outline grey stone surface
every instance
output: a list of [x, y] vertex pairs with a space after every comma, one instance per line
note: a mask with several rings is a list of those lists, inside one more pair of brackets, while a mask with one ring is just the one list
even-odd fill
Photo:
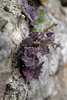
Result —
[[67, 0], [60, 0], [64, 3], [67, 3]]
[[50, 100], [66, 100], [67, 98], [67, 65], [65, 65], [65, 66], [59, 69], [58, 72], [55, 77], [55, 84], [54, 89], [50, 98]]
[[[54, 77], [60, 66], [60, 71], [62, 66], [66, 65], [67, 61], [67, 26], [65, 18], [66, 18], [66, 15], [63, 14], [61, 9], [61, 5], [59, 1], [60, 0], [46, 0], [44, 7], [38, 8], [41, 9], [44, 11], [44, 15], [43, 15], [45, 20], [44, 23], [40, 24], [39, 27], [39, 28], [43, 28], [42, 29], [53, 23], [53, 22], [58, 23], [58, 26], [55, 28], [51, 29], [51, 31], [55, 32], [55, 40], [58, 44], [59, 40], [61, 44], [63, 48], [64, 49], [57, 48], [55, 51], [52, 47], [50, 55], [46, 55], [44, 56], [38, 55], [39, 57], [40, 62], [43, 61], [45, 61], [44, 62], [41, 75], [40, 75], [39, 79], [34, 79], [34, 77], [31, 81], [30, 86], [27, 86], [23, 78], [20, 74], [18, 70], [19, 69], [14, 68], [15, 64], [14, 66], [11, 66], [12, 56], [11, 57], [12, 53], [10, 52], [15, 52], [16, 48], [16, 46], [17, 48], [24, 37], [28, 36], [29, 32], [28, 26], [24, 19], [24, 15], [21, 14], [22, 10], [22, 0], [1, 0], [0, 7], [0, 73], [1, 78], [3, 78], [3, 80], [0, 79], [2, 83], [3, 82], [5, 81], [5, 84], [0, 84], [2, 85], [0, 93], [1, 91], [2, 93], [3, 86], [4, 88], [6, 83], [6, 89], [3, 97], [4, 99], [5, 100], [40, 100], [44, 100], [49, 97], [49, 96], [53, 94], [54, 95], [52, 91], [54, 90], [54, 94], [55, 92], [54, 87], [55, 89], [54, 82], [56, 85], [56, 78]], [[11, 71], [12, 73], [9, 78], [7, 82], [7, 80], [5, 77], [5, 75], [3, 76], [3, 73], [7, 74], [6, 73], [6, 71], [10, 73]], [[51, 100], [56, 100], [54, 96], [53, 97], [52, 95]], [[58, 100], [64, 100], [66, 99], [61, 99], [58, 95]], [[58, 81], [59, 79], [59, 78], [57, 79]], [[3, 100], [2, 97], [1, 100]], [[65, 8], [64, 11], [65, 13]], [[62, 22], [61, 20], [62, 18]], [[66, 95], [65, 93], [64, 95]], [[62, 92], [61, 93], [62, 95]], [[55, 99], [52, 99], [53, 98]]]
[[11, 74], [7, 72], [3, 72], [5, 73], [0, 73], [0, 100], [3, 100], [3, 96], [5, 91], [6, 85], [6, 80], [7, 80], [9, 75]]
[[[28, 27], [24, 19], [24, 16], [22, 15], [21, 14], [20, 5], [21, 7], [21, 0], [20, 1], [19, 3], [19, 1], [15, 2], [16, 1], [11, 1], [7, 0], [7, 1], [2, 0], [1, 3], [1, 4], [3, 8], [0, 8], [0, 70], [1, 72], [4, 71], [2, 72], [7, 71], [11, 71], [11, 67], [9, 63], [7, 67], [6, 64], [7, 63], [9, 59], [8, 59], [11, 53], [11, 50], [15, 48], [17, 46], [15, 45], [21, 44], [19, 43], [23, 40], [21, 39], [28, 35], [29, 31], [28, 32]], [[6, 11], [4, 8], [7, 7], [10, 9]], [[16, 5], [17, 7], [14, 6]], [[20, 17], [21, 16], [21, 19]]]
[[[55, 40], [57, 42], [59, 41], [61, 44], [63, 48], [60, 52], [59, 54], [60, 54], [60, 56], [58, 55], [60, 58], [61, 59], [61, 62], [62, 64], [61, 65], [63, 65], [67, 63], [67, 50], [66, 49], [67, 49], [67, 28], [66, 28], [67, 27], [67, 15], [65, 15], [63, 16], [63, 14], [60, 8], [62, 7], [60, 3], [59, 0], [54, 0], [54, 3], [52, 2], [52, 0], [47, 0], [45, 7], [49, 1], [51, 6], [48, 5], [48, 8], [46, 7], [46, 9], [49, 9], [49, 6], [51, 10], [50, 12], [48, 11], [48, 15], [47, 15], [50, 20], [50, 22], [55, 22], [55, 23], [58, 23], [57, 27], [55, 28], [55, 30], [54, 30], [56, 34], [55, 34]], [[61, 17], [58, 17], [56, 18], [55, 13], [57, 13], [56, 15], [62, 16]], [[64, 9], [66, 11], [67, 7], [65, 7], [65, 9]], [[54, 15], [52, 14], [52, 11], [54, 12]], [[58, 13], [58, 10], [60, 11], [60, 13]], [[63, 20], [60, 18], [63, 17]], [[57, 7], [54, 7], [56, 5]], [[53, 7], [54, 9], [51, 8]], [[55, 12], [55, 11], [57, 11]], [[60, 56], [61, 56], [61, 57]]]
[[48, 13], [49, 11], [49, 15], [50, 14], [56, 18], [56, 19], [61, 20], [63, 20], [61, 21], [67, 23], [67, 17], [66, 19], [67, 15], [67, 7], [63, 7], [61, 4], [60, 0], [46, 0], [45, 4], [44, 2], [45, 8], [47, 11]]
[[[0, 97], [2, 93], [3, 92], [5, 91], [2, 91], [3, 86], [7, 85], [6, 84], [7, 79], [8, 79], [6, 75], [7, 72], [8, 74], [12, 72], [12, 68], [11, 64], [14, 51], [15, 53], [16, 48], [20, 43], [22, 40], [23, 37], [24, 39], [27, 35], [28, 37], [29, 31], [27, 24], [24, 19], [24, 17], [21, 13], [22, 0], [18, 1], [20, 0], [15, 1], [17, 0], [0, 0], [0, 74], [1, 78], [0, 79], [0, 83], [3, 83], [1, 84], [0, 85]], [[3, 75], [4, 73], [4, 77]]]

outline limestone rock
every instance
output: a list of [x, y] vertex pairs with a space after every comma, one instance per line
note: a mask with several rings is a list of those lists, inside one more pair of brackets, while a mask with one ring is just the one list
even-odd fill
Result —
[[[0, 89], [0, 90], [4, 89], [3, 86], [7, 85], [6, 84], [7, 78], [8, 80], [7, 75], [5, 79], [5, 76], [7, 72], [8, 74], [12, 72], [12, 68], [11, 64], [14, 51], [15, 53], [15, 48], [21, 43], [22, 39], [26, 37], [27, 35], [28, 37], [29, 31], [27, 24], [24, 19], [24, 16], [20, 13], [22, 12], [21, 10], [22, 2], [21, 4], [22, 0], [18, 1], [20, 0], [15, 1], [17, 0], [13, 1], [15, 0], [8, 1], [10, 0], [0, 0], [0, 73], [2, 77], [1, 76], [0, 79], [1, 81], [0, 82], [4, 83], [3, 84], [0, 84], [2, 88], [2, 89]], [[0, 91], [0, 99], [1, 97], [1, 92], [3, 91]], [[2, 81], [1, 78], [2, 78], [4, 79]], [[4, 77], [2, 76], [4, 73]], [[4, 82], [4, 80], [5, 81], [5, 85]]]
[[[22, 76], [19, 72], [19, 71], [15, 66], [15, 68], [11, 65], [12, 57], [12, 53], [10, 52], [15, 52], [16, 48], [17, 47], [18, 47], [22, 40], [28, 36], [29, 32], [28, 26], [24, 18], [24, 15], [22, 15], [22, 0], [1, 0], [0, 8], [0, 69], [1, 77], [4, 71], [5, 74], [6, 72], [6, 71], [10, 73], [12, 70], [12, 74], [10, 76], [8, 82], [6, 77], [5, 80], [4, 78], [5, 76], [2, 77], [0, 78], [1, 81], [3, 82], [3, 80], [1, 80], [1, 78], [3, 78], [4, 79], [5, 83], [2, 84], [2, 88], [6, 83], [6, 89], [4, 93], [4, 100], [39, 100], [44, 100], [49, 97], [52, 93], [52, 91], [54, 87], [54, 76], [56, 73], [59, 67], [60, 66], [58, 65], [63, 66], [67, 63], [67, 30], [65, 20], [61, 21], [62, 17], [61, 19], [58, 15], [60, 11], [60, 6], [61, 6], [59, 1], [53, 0], [47, 0], [45, 3], [45, 7], [47, 3], [48, 5], [48, 9], [46, 6], [45, 10], [43, 6], [42, 8], [44, 11], [44, 15], [43, 15], [45, 20], [40, 26], [39, 24], [39, 28], [42, 28], [42, 30], [48, 25], [52, 24], [53, 22], [58, 23], [58, 25], [55, 29], [51, 29], [51, 31], [55, 32], [55, 40], [58, 44], [59, 40], [61, 44], [63, 48], [64, 49], [57, 48], [55, 51], [52, 47], [50, 55], [43, 55], [45, 56], [38, 55], [39, 57], [40, 62], [43, 61], [45, 61], [44, 62], [41, 75], [40, 75], [39, 79], [34, 79], [34, 77], [31, 81], [30, 86], [28, 86], [26, 85], [24, 80]], [[57, 2], [58, 1], [58, 5], [57, 5], [56, 1]], [[51, 11], [51, 13], [49, 9], [50, 7]], [[64, 16], [61, 14], [60, 14], [60, 15]], [[52, 8], [55, 7], [54, 9]], [[59, 7], [59, 12], [58, 10]], [[47, 2], [49, 1], [49, 3]], [[11, 59], [10, 57], [11, 55]], [[0, 92], [2, 92], [1, 90]], [[0, 99], [2, 100], [2, 98]], [[49, 12], [46, 12], [47, 11]], [[64, 17], [65, 19], [65, 16]]]

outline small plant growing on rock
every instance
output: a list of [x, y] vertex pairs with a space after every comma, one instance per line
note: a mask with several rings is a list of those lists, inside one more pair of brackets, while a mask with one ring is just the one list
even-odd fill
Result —
[[37, 56], [38, 52], [40, 52], [42, 56], [46, 54], [49, 54], [50, 52], [50, 46], [54, 46], [55, 42], [54, 44], [54, 33], [49, 31], [48, 30], [53, 27], [57, 25], [57, 24], [54, 23], [50, 26], [42, 31], [39, 32], [39, 30], [38, 32], [36, 27], [35, 29], [36, 23], [40, 24], [39, 23], [43, 22], [43, 19], [38, 18], [37, 14], [34, 7], [29, 5], [28, 4], [25, 0], [24, 0], [24, 4], [25, 14], [27, 17], [29, 25], [30, 31], [29, 35], [26, 39], [22, 40], [22, 41], [19, 52], [19, 56], [21, 60], [21, 66], [20, 70], [21, 68], [21, 73], [22, 73], [26, 80], [27, 84], [30, 84], [30, 81], [32, 77], [34, 77], [38, 79], [40, 75], [41, 72], [42, 74], [41, 68], [42, 70], [42, 66], [44, 62], [40, 63], [39, 64], [39, 60]]

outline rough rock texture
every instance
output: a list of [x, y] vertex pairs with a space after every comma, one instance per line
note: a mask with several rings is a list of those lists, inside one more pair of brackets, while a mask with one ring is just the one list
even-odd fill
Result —
[[[27, 100], [46, 100], [51, 94], [50, 100], [56, 100], [56, 96], [57, 98], [57, 100], [62, 100], [66, 100], [66, 98], [63, 98], [66, 94], [64, 93], [62, 97], [62, 99], [60, 97], [61, 94], [62, 96], [62, 91], [59, 96], [55, 93], [56, 90], [54, 84], [55, 83], [59, 82], [60, 86], [62, 87], [61, 81], [58, 81], [60, 77], [61, 74], [66, 78], [66, 74], [62, 74], [63, 73], [62, 70], [59, 74], [59, 78], [57, 73], [57, 75], [54, 74], [58, 71], [61, 70], [64, 65], [66, 65], [67, 61], [67, 29], [66, 25], [67, 25], [65, 22], [66, 14], [62, 14], [64, 13], [62, 12], [63, 8], [62, 7], [61, 5], [59, 0], [46, 0], [45, 5], [45, 6], [38, 9], [42, 9], [44, 12], [44, 16], [43, 14], [45, 21], [39, 27], [43, 28], [42, 29], [47, 26], [52, 24], [53, 22], [58, 23], [58, 25], [55, 29], [51, 29], [51, 31], [56, 31], [55, 40], [57, 43], [59, 40], [62, 45], [63, 49], [58, 48], [55, 50], [54, 51], [52, 47], [51, 49], [51, 53], [50, 55], [46, 55], [42, 57], [40, 54], [38, 55], [40, 60], [41, 61], [39, 62], [44, 61], [43, 67], [42, 69], [43, 73], [40, 75], [39, 80], [33, 78], [31, 81], [31, 82], [30, 86], [27, 86], [23, 78], [16, 67], [11, 65], [12, 58], [11, 54], [12, 56], [11, 52], [14, 53], [16, 49], [16, 47], [18, 47], [23, 37], [24, 39], [27, 35], [28, 37], [29, 31], [28, 26], [24, 18], [24, 15], [22, 15], [22, 0], [1, 0], [0, 3], [0, 72], [1, 76], [0, 78], [1, 82], [0, 84], [1, 88], [0, 93], [1, 94], [3, 90], [4, 92], [3, 86], [4, 88], [6, 84], [6, 88], [3, 97], [2, 95], [0, 96], [4, 98], [0, 100]], [[7, 80], [7, 76], [6, 72], [8, 72], [8, 75], [11, 71], [12, 72], [10, 76], [8, 76], [9, 78], [8, 82]], [[62, 90], [66, 88], [66, 87], [62, 89], [58, 89], [58, 85], [56, 85], [58, 93]], [[64, 10], [65, 13], [65, 9], [67, 9], [66, 7]], [[66, 73], [65, 70], [63, 71]], [[61, 18], [59, 17], [60, 15], [61, 17]], [[62, 18], [62, 22], [61, 20]], [[46, 12], [47, 11], [49, 12]], [[62, 17], [63, 16], [63, 19]], [[4, 73], [6, 74], [3, 74]]]
[[6, 0], [7, 1], [2, 0], [1, 4], [0, 4], [2, 7], [0, 9], [0, 66], [1, 72], [4, 71], [8, 71], [12, 68], [9, 68], [9, 66], [5, 66], [5, 64], [8, 59], [8, 54], [9, 56], [11, 52], [11, 48], [12, 50], [14, 46], [15, 48], [17, 44], [18, 45], [22, 40], [23, 37], [24, 39], [24, 35], [27, 36], [29, 32], [28, 33], [28, 28], [26, 23], [24, 19], [24, 17], [21, 13], [21, 9], [18, 7], [21, 6], [22, 3], [17, 1], [18, 2], [11, 0], [12, 1]]
[[[67, 27], [67, 16], [64, 14], [64, 16], [63, 16], [63, 12], [61, 11], [61, 8], [62, 6], [61, 6], [61, 3], [59, 2], [59, 0], [48, 0], [46, 1], [45, 6], [46, 7], [45, 9], [48, 10], [48, 12], [46, 17], [50, 20], [50, 22], [55, 22], [55, 23], [58, 23], [58, 25], [54, 31], [57, 33], [55, 34], [55, 40], [56, 42], [60, 42], [63, 48], [62, 50], [60, 50], [58, 57], [60, 57], [60, 61], [59, 61], [59, 64], [60, 66], [63, 66], [67, 64], [67, 50], [66, 49], [67, 49], [67, 28], [66, 27]], [[57, 16], [61, 16], [61, 17], [58, 17], [56, 19], [55, 12]], [[67, 7], [64, 8], [67, 10]], [[58, 9], [60, 13], [58, 13]], [[63, 16], [63, 20], [61, 18]], [[47, 4], [48, 6], [46, 6]], [[54, 12], [52, 13], [52, 11]], [[49, 5], [48, 2], [49, 2]], [[52, 9], [52, 8], [54, 8]], [[53, 14], [54, 13], [54, 15]], [[53, 3], [54, 2], [54, 3]], [[49, 10], [48, 10], [49, 9]], [[55, 11], [56, 11], [56, 12]], [[48, 21], [49, 22], [49, 21]], [[56, 57], [56, 56], [55, 57]], [[57, 62], [56, 62], [57, 63]]]
[[55, 84], [54, 89], [52, 93], [52, 95], [51, 95], [49, 100], [66, 100], [67, 98], [67, 65], [63, 66], [65, 67], [60, 68], [56, 74], [55, 79]]
[[[58, 55], [60, 58], [58, 61], [59, 61], [58, 64], [58, 68], [56, 73], [54, 77], [54, 89], [52, 93], [52, 94], [48, 100], [67, 100], [67, 27], [66, 29], [67, 25], [67, 7], [63, 7], [59, 1], [60, 0], [46, 0], [46, 4], [45, 2], [46, 10], [48, 11], [48, 17], [50, 17], [51, 21], [58, 23], [58, 24], [55, 37], [56, 41], [59, 39], [61, 43], [63, 48], [60, 52], [59, 54], [61, 55]], [[57, 55], [55, 53], [54, 59], [55, 58], [56, 58]], [[66, 0], [61, 0], [64, 1]], [[46, 5], [48, 5], [47, 7]], [[58, 12], [59, 10], [59, 14]], [[57, 63], [57, 61], [55, 62]]]
[[61, 2], [63, 6], [67, 6], [67, 0], [61, 0]]
[[24, 17], [21, 13], [22, 0], [17, 0], [17, 3], [16, 0], [10, 0], [12, 1], [8, 0], [0, 0], [0, 77], [1, 75], [0, 80], [0, 87], [3, 87], [1, 88], [0, 89], [0, 96], [2, 92], [2, 89], [4, 92], [3, 86], [5, 86], [6, 82], [5, 82], [7, 78], [7, 74], [11, 73], [12, 69], [11, 64], [12, 58], [12, 54], [14, 53], [17, 46], [18, 45], [19, 45], [22, 40], [22, 38], [26, 37], [29, 33], [27, 24], [26, 23], [24, 19]]
[[66, 19], [67, 13], [67, 7], [62, 6], [60, 0], [46, 0], [45, 6], [47, 11], [48, 13], [49, 11], [49, 15], [50, 14], [56, 18], [56, 19], [61, 20], [66, 23], [67, 23], [67, 17]]

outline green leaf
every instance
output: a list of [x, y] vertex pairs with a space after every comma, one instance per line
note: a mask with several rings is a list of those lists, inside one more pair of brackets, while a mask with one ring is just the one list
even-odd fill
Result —
[[42, 31], [42, 29], [37, 29], [37, 32], [41, 33]]
[[44, 31], [45, 32], [46, 32], [52, 28], [57, 26], [56, 22], [55, 24], [54, 22], [52, 25], [45, 28]]
[[45, 11], [41, 10], [40, 11], [38, 14], [38, 16], [40, 16], [44, 14], [44, 12]]
[[39, 22], [39, 24], [44, 22], [44, 19], [42, 18], [37, 19], [39, 20], [35, 20], [35, 24], [36, 22], [38, 24]]
[[38, 23], [43, 23], [44, 21], [44, 19], [43, 18], [39, 18], [38, 21]]
[[36, 31], [38, 29], [34, 27], [33, 28], [32, 26], [31, 31]]

